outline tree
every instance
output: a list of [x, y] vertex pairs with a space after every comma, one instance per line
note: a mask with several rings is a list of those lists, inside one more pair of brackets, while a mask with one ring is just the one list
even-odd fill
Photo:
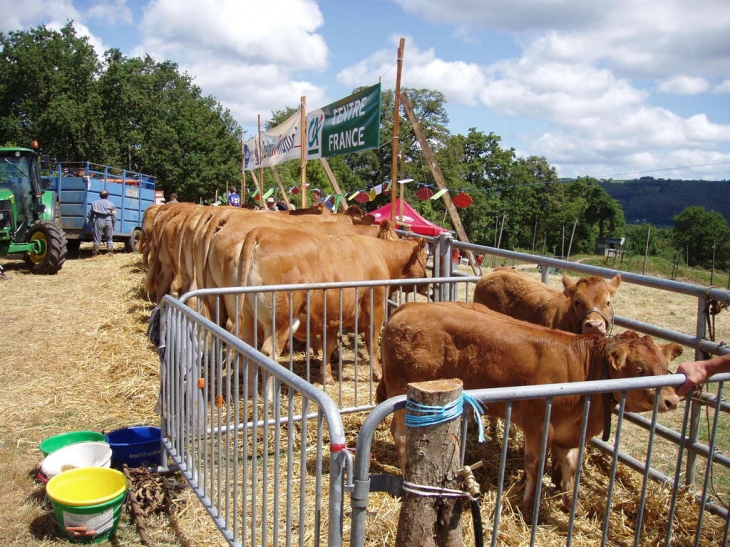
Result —
[[0, 33], [0, 141], [28, 146], [31, 140], [38, 140], [49, 155], [68, 161], [84, 160], [99, 154], [104, 140], [103, 118], [101, 114], [101, 102], [96, 86], [100, 65], [94, 51], [87, 38], [78, 37], [72, 23], [68, 22], [59, 32], [51, 31], [44, 26], [28, 31]]
[[730, 231], [727, 222], [720, 213], [713, 211], [707, 211], [701, 206], [687, 207], [679, 214], [674, 217], [674, 241], [678, 248], [686, 258], [688, 265], [709, 268], [713, 265], [713, 253], [716, 263], [727, 264], [728, 247], [730, 243]]

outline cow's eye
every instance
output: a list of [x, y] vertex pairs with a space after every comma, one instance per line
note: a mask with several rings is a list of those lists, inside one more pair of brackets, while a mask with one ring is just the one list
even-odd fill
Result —
[[644, 368], [642, 367], [636, 367], [636, 376], [643, 376], [644, 374]]

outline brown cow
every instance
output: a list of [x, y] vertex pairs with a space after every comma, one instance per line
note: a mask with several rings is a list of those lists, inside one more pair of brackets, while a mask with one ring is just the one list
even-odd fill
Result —
[[[358, 221], [349, 215], [328, 213], [317, 215], [292, 216], [250, 211], [247, 215], [230, 216], [219, 225], [212, 223], [205, 229], [210, 236], [199, 244], [204, 247], [198, 252], [199, 256], [207, 247], [207, 255], [200, 260], [199, 268], [202, 272], [200, 279], [206, 288], [214, 288], [238, 286], [239, 262], [244, 242], [248, 233], [256, 227], [265, 227], [269, 230], [281, 227], [286, 227], [336, 235], [343, 234], [359, 234], [375, 237], [378, 233], [378, 226], [352, 224]], [[219, 310], [222, 314], [219, 318], [220, 324], [232, 330], [232, 326], [226, 323], [235, 308], [236, 296], [227, 294], [224, 298], [226, 304], [225, 309]], [[212, 301], [204, 302], [204, 307], [210, 307]]]
[[[382, 331], [383, 376], [377, 388], [377, 401], [406, 393], [407, 383], [460, 377], [466, 389], [491, 388], [626, 378], [667, 374], [667, 363], [681, 354], [683, 347], [673, 343], [658, 345], [648, 336], [641, 337], [631, 330], [611, 338], [598, 335], [579, 335], [535, 325], [502, 315], [480, 305], [451, 302], [433, 303], [412, 302], [400, 305]], [[581, 424], [584, 409], [582, 397], [556, 397], [553, 401], [547, 442], [562, 473], [563, 502], [569, 504], [579, 463], [577, 459]], [[521, 400], [513, 403], [512, 420], [523, 431], [526, 480], [522, 509], [525, 520], [531, 520], [535, 496], [542, 435], [545, 418], [545, 400]], [[631, 390], [626, 397], [626, 410], [634, 412], [652, 411], [656, 390]], [[392, 419], [391, 428], [400, 464], [404, 469], [405, 455], [405, 411], [397, 411]], [[590, 406], [586, 439], [602, 432], [606, 405], [596, 402]], [[662, 388], [658, 410], [665, 411], [677, 407], [678, 399], [672, 388]], [[490, 403], [485, 411], [490, 415], [504, 417], [505, 403]], [[613, 393], [605, 395], [618, 399], [620, 395]]]
[[[246, 238], [241, 255], [240, 286], [249, 286], [423, 278], [427, 277], [425, 239], [393, 240], [394, 228], [390, 222], [382, 222], [377, 238], [359, 235], [332, 235], [294, 229], [253, 229]], [[322, 359], [322, 383], [334, 383], [329, 362], [341, 329], [365, 334], [365, 342], [373, 357], [373, 378], [379, 379], [381, 372], [377, 349], [379, 336], [385, 317], [385, 303], [388, 292], [384, 286], [375, 286], [370, 289], [335, 289], [323, 291], [283, 291], [254, 295], [249, 292], [243, 300], [242, 321], [245, 331], [242, 338], [253, 346], [258, 328], [263, 330], [262, 351], [276, 360], [292, 333], [301, 325], [308, 324], [311, 332], [327, 334]], [[372, 340], [368, 335], [371, 324], [374, 329]], [[295, 318], [292, 325], [289, 309]]]
[[580, 278], [576, 283], [564, 274], [562, 280], [564, 288], [563, 292], [549, 286], [530, 275], [507, 268], [500, 267], [482, 277], [476, 284], [474, 294], [474, 302], [480, 303], [494, 310], [525, 321], [575, 333], [591, 333], [606, 334], [613, 327], [613, 313], [611, 301], [621, 282], [620, 274], [616, 274], [610, 281], [597, 277]]

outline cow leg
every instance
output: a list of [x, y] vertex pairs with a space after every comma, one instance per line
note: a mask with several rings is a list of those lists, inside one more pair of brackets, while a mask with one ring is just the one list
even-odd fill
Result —
[[406, 455], [406, 437], [405, 414], [405, 410], [398, 410], [393, 413], [390, 427], [395, 446], [398, 462], [402, 472], [405, 473]]
[[[382, 376], [382, 369], [379, 358], [380, 350], [380, 336], [385, 320], [385, 309], [384, 290], [382, 294], [379, 293], [375, 294], [375, 301], [373, 305], [372, 326], [373, 331], [372, 340], [370, 338], [370, 333], [367, 329], [364, 334], [365, 342], [368, 352], [372, 357], [371, 363], [372, 369], [372, 381], [379, 381]], [[362, 315], [363, 325], [368, 325], [370, 320], [369, 313], [366, 312]]]
[[[538, 473], [540, 458], [542, 435], [542, 419], [536, 416], [537, 419], [531, 421], [529, 426], [523, 427], [524, 441], [524, 449], [525, 471], [526, 479], [525, 490], [522, 502], [522, 512], [525, 522], [529, 523], [532, 521], [536, 498], [537, 481], [540, 480]], [[550, 447], [553, 435], [553, 428], [551, 424], [548, 431], [548, 442], [547, 446]]]
[[337, 336], [338, 330], [336, 329], [327, 332], [326, 347], [323, 348], [321, 366], [321, 373], [322, 385], [328, 384], [332, 385], [334, 382], [330, 360], [338, 341]]
[[[570, 511], [575, 485], [575, 479], [580, 462], [578, 460], [579, 449], [575, 448], [565, 449], [567, 448], [553, 447], [552, 452], [553, 452], [554, 464], [560, 471], [560, 486], [563, 492], [562, 497], [563, 506], [566, 511]], [[575, 514], [579, 516], [585, 512], [578, 501]]]

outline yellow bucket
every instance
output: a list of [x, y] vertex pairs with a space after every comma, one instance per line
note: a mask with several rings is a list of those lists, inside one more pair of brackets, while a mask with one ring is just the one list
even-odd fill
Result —
[[51, 502], [57, 522], [71, 542], [80, 543], [98, 543], [115, 534], [118, 526], [127, 492], [127, 480], [122, 472], [109, 468], [88, 467], [69, 470], [59, 474], [50, 479], [46, 485], [46, 493]]
[[67, 506], [89, 506], [103, 504], [118, 497], [128, 489], [126, 476], [120, 471], [110, 468], [88, 467], [69, 470], [50, 479], [46, 486], [46, 493], [51, 500]]

